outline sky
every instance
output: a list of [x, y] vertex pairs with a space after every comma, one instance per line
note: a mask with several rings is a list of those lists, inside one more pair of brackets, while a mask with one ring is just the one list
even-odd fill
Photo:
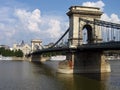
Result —
[[102, 20], [109, 21], [116, 23], [120, 23], [120, 10], [119, 8], [120, 0], [77, 0], [0, 0], [0, 45], [8, 45], [12, 47], [13, 44], [15, 43], [19, 43], [23, 40], [25, 42], [30, 44], [31, 40], [36, 39], [41, 39], [43, 42], [43, 44], [48, 44], [48, 43], [57, 41], [62, 34], [66, 31], [69, 26], [69, 19], [67, 15], [66, 14], [68, 11], [70, 6], [76, 6], [74, 5], [81, 6], [86, 6], [99, 7], [104, 13], [101, 17]]

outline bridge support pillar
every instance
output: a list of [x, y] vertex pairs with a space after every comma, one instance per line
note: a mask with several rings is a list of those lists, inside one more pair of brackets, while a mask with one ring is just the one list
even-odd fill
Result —
[[110, 71], [110, 66], [108, 62], [105, 60], [105, 55], [101, 52], [97, 52], [97, 51], [95, 52], [87, 51], [85, 52], [71, 52], [67, 53], [67, 60], [59, 64], [60, 68], [59, 66], [59, 72], [64, 73], [97, 73], [110, 72], [111, 70]]
[[43, 62], [49, 59], [49, 57], [43, 57], [43, 55], [32, 55], [31, 57], [31, 61], [32, 61], [35, 62], [33, 61]]
[[31, 61], [34, 61], [32, 62], [36, 61], [40, 61], [41, 59], [41, 55], [31, 55]]
[[74, 73], [97, 73], [110, 72], [110, 67], [109, 63], [105, 60], [105, 55], [101, 52], [93, 52], [89, 51], [91, 52], [87, 51], [89, 52], [79, 52], [75, 53], [74, 64]]

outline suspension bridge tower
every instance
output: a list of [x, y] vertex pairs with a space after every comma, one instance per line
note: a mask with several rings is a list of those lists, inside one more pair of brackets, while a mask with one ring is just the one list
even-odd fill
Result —
[[[92, 23], [84, 21], [84, 20], [95, 21], [93, 20], [97, 19], [99, 20], [102, 14], [102, 13], [99, 8], [93, 7], [77, 6], [72, 6], [69, 8], [69, 12], [68, 10], [67, 14], [69, 17], [69, 24], [70, 28], [69, 33], [69, 46], [76, 46], [84, 44], [84, 39], [86, 39], [87, 44], [89, 43], [93, 43], [97, 42], [97, 43], [102, 41], [101, 34], [100, 27], [99, 27]], [[84, 30], [86, 30], [86, 33], [84, 33]], [[86, 38], [84, 38], [85, 36], [86, 34]]]
[[[110, 72], [110, 66], [107, 61], [106, 63], [104, 52], [102, 51], [97, 50], [97, 49], [93, 51], [88, 49], [81, 51], [78, 49], [82, 46], [86, 46], [92, 45], [96, 43], [98, 43], [97, 44], [102, 42], [102, 35], [101, 28], [100, 26], [95, 23], [97, 23], [96, 20], [98, 20], [99, 21], [102, 14], [102, 13], [100, 9], [101, 8], [93, 7], [75, 6], [71, 6], [68, 11], [67, 14], [69, 17], [69, 38], [68, 40], [69, 44], [69, 48], [77, 49], [75, 50], [77, 51], [73, 50], [69, 51], [66, 56], [67, 56], [67, 60], [71, 62], [72, 63], [71, 66], [72, 67], [71, 72], [76, 73], [97, 73], [106, 72]], [[86, 45], [83, 45], [86, 38]], [[83, 36], [86, 35], [86, 37]]]

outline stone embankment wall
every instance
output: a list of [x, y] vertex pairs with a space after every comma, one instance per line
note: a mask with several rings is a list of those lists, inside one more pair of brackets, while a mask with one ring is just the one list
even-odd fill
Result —
[[31, 59], [32, 58], [20, 57], [12, 57], [12, 60], [21, 60], [22, 61], [23, 60], [30, 61]]

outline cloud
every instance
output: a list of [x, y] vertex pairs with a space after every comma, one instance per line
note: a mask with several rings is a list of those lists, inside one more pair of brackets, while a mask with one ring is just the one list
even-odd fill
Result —
[[29, 12], [25, 10], [20, 9], [16, 9], [15, 12], [16, 17], [19, 19], [19, 23], [23, 26], [25, 30], [29, 30], [33, 32], [38, 32], [39, 31], [39, 27], [38, 27], [41, 21], [41, 20], [40, 16], [41, 18], [40, 14], [40, 10], [36, 9], [32, 12]]
[[120, 23], [120, 19], [119, 19], [118, 15], [113, 13], [112, 15], [111, 13], [111, 22], [118, 23]]
[[0, 40], [2, 44], [7, 44], [12, 46], [13, 43], [18, 43], [22, 40], [24, 40], [30, 43], [31, 39], [42, 39], [44, 43], [55, 42], [63, 33], [67, 29], [68, 25], [66, 21], [62, 16], [46, 15], [42, 15], [40, 9], [35, 9], [31, 11], [31, 10], [24, 9], [18, 8], [17, 9], [6, 7], [4, 7], [0, 9], [0, 13], [3, 13], [0, 16], [0, 32], [1, 30], [0, 36]]
[[[11, 42], [11, 37], [13, 36], [15, 28], [15, 22], [16, 24], [15, 19], [13, 19], [11, 14], [13, 13], [12, 9], [8, 7], [1, 7], [0, 10], [0, 44], [8, 44], [9, 45], [10, 40]], [[10, 12], [12, 13], [9, 13]]]
[[102, 10], [103, 10], [105, 5], [103, 1], [101, 0], [100, 0], [96, 2], [85, 2], [81, 5], [84, 6], [97, 7], [98, 7]]
[[[102, 17], [101, 15], [101, 20], [108, 21], [109, 22], [120, 23], [120, 20], [117, 14], [113, 13], [110, 15], [106, 14], [108, 13], [103, 13]], [[86, 6], [94, 7], [98, 7], [102, 10], [100, 11], [104, 11], [105, 3], [101, 0], [100, 0], [96, 2], [85, 2], [81, 5]]]
[[101, 16], [101, 20], [102, 20], [115, 23], [120, 23], [120, 19], [117, 14], [113, 13], [109, 16], [105, 13]]
[[[49, 38], [57, 38], [64, 32], [60, 31], [62, 30], [62, 22], [59, 20], [63, 18], [61, 18], [59, 19], [53, 16], [46, 16], [48, 17], [44, 16], [41, 16], [41, 13], [39, 9], [36, 9], [30, 12], [30, 11], [23, 10], [19, 9], [15, 10], [15, 15], [19, 20], [19, 22], [22, 26], [23, 28], [24, 26], [24, 30], [27, 30], [33, 33], [45, 34], [44, 36], [48, 37], [49, 35]], [[64, 22], [63, 23], [64, 25]]]

